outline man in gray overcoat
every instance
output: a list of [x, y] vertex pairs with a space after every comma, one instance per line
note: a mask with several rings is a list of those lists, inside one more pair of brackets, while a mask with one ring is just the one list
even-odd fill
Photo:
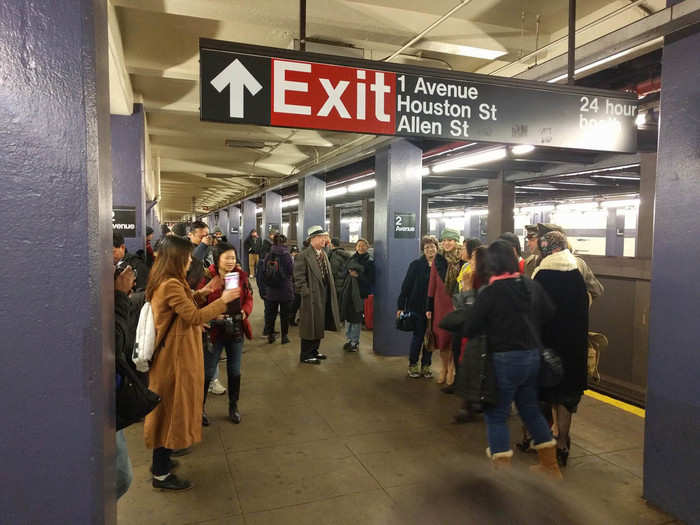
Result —
[[301, 304], [299, 314], [299, 330], [301, 341], [300, 362], [308, 364], [318, 364], [327, 357], [319, 352], [320, 341], [324, 336], [325, 330], [337, 331], [340, 324], [340, 319], [333, 275], [324, 247], [328, 235], [321, 226], [312, 226], [308, 231], [309, 247], [305, 249], [295, 258], [294, 269], [294, 280], [296, 292], [301, 296]]

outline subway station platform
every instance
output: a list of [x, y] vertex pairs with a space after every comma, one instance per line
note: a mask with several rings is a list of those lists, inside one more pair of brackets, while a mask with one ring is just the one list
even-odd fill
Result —
[[[345, 524], [612, 524], [659, 525], [679, 522], [642, 500], [643, 418], [585, 395], [573, 424], [572, 450], [563, 484], [555, 484], [528, 473], [527, 466], [535, 463], [535, 456], [516, 452], [512, 472], [493, 471], [485, 455], [486, 441], [483, 421], [457, 426], [450, 422], [460, 403], [457, 397], [443, 394], [434, 380], [406, 378], [407, 358], [378, 356], [371, 351], [372, 332], [363, 331], [359, 355], [343, 352], [344, 334], [328, 332], [321, 349], [329, 358], [320, 366], [299, 365], [298, 329], [290, 328], [290, 345], [270, 344], [261, 336], [263, 306], [256, 289], [256, 305], [251, 318], [256, 338], [245, 343], [242, 370], [241, 425], [232, 425], [227, 419], [227, 396], [209, 396], [208, 412], [212, 425], [204, 430], [204, 439], [181, 462], [178, 472], [195, 484], [191, 490], [176, 495], [151, 489], [150, 451], [144, 447], [142, 424], [127, 428], [128, 446], [134, 469], [133, 487], [118, 502], [118, 523], [155, 525], [204, 524], [210, 525]], [[519, 418], [511, 418], [512, 442], [519, 438]], [[226, 383], [225, 362], [221, 365], [220, 381]], [[439, 371], [439, 358], [435, 358], [433, 367]]]

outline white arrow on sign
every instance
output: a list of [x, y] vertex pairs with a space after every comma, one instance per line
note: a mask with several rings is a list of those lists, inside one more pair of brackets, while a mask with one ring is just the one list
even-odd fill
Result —
[[216, 76], [211, 83], [219, 93], [229, 85], [230, 99], [230, 118], [244, 118], [244, 88], [247, 88], [252, 95], [256, 95], [263, 87], [257, 80], [245, 67], [237, 58]]

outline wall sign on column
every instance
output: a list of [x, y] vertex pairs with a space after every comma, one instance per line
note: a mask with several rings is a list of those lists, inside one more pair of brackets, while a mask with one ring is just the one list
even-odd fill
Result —
[[112, 219], [113, 231], [116, 231], [120, 233], [126, 238], [136, 238], [136, 208], [132, 206], [113, 206]]
[[202, 39], [200, 43], [200, 119], [210, 121], [415, 137], [486, 141], [513, 144], [526, 144], [622, 152], [636, 152], [636, 131], [637, 97], [624, 93], [388, 63]]
[[399, 239], [415, 239], [417, 236], [416, 217], [416, 213], [408, 213], [394, 212], [394, 238]]

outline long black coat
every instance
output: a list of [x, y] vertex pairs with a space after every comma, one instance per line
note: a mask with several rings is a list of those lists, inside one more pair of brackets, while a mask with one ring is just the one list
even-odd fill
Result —
[[[348, 260], [346, 264], [345, 271], [347, 273], [353, 264], [359, 265], [364, 268], [364, 271], [358, 271], [358, 277], [357, 277], [361, 298], [364, 299], [370, 295], [374, 283], [375, 269], [374, 261], [370, 257], [369, 253], [361, 254], [355, 252]], [[353, 277], [346, 274], [345, 280]]]
[[540, 268], [535, 275], [534, 280], [540, 283], [548, 293], [556, 308], [556, 312], [553, 318], [542, 327], [542, 341], [545, 346], [554, 349], [563, 361], [564, 377], [558, 386], [541, 391], [543, 399], [554, 403], [558, 402], [563, 403], [570, 399], [574, 401], [587, 388], [587, 367], [588, 299], [585, 282], [578, 268], [565, 271]]
[[401, 287], [401, 291], [397, 300], [397, 310], [401, 310], [424, 314], [426, 310], [429, 279], [430, 277], [430, 266], [425, 256], [421, 257], [411, 262], [409, 266]]
[[322, 251], [329, 274], [329, 283], [324, 282], [322, 271], [320, 267], [313, 247], [309, 246], [296, 256], [294, 263], [294, 283], [296, 292], [301, 296], [299, 334], [302, 339], [311, 340], [323, 339], [325, 330], [337, 331], [340, 324], [337, 293], [335, 293], [335, 285], [326, 254]]

